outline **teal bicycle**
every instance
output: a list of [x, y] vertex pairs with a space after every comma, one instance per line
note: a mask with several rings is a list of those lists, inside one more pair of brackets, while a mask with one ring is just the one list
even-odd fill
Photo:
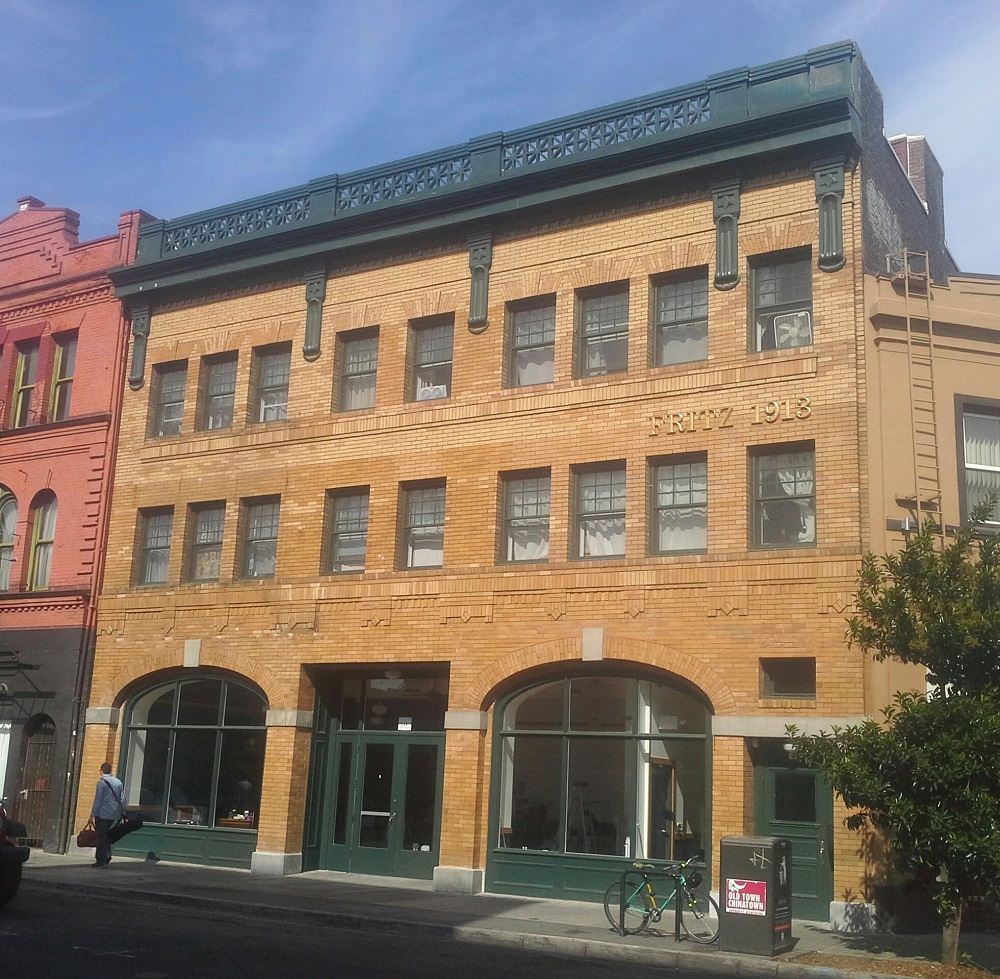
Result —
[[[613, 929], [620, 934], [625, 935], [643, 932], [654, 922], [659, 922], [673, 901], [675, 940], [680, 940], [682, 930], [689, 939], [702, 944], [713, 944], [719, 936], [719, 907], [710, 895], [696, 892], [704, 881], [701, 872], [690, 867], [692, 858], [669, 868], [661, 868], [652, 864], [636, 863], [607, 888], [604, 898], [605, 913]], [[662, 901], [656, 893], [653, 882], [654, 878], [671, 878], [675, 889]]]

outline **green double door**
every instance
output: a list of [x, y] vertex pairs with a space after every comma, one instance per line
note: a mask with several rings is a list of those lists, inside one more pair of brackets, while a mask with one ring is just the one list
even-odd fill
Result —
[[377, 875], [431, 878], [438, 860], [444, 744], [443, 734], [381, 735], [358, 733], [336, 735], [330, 746], [320, 865], [325, 869]]
[[792, 914], [794, 918], [822, 921], [829, 920], [830, 903], [833, 898], [833, 854], [832, 850], [833, 796], [829, 784], [817, 773], [809, 769], [763, 765], [755, 767], [756, 832], [763, 836], [787, 837], [791, 845], [792, 897]]

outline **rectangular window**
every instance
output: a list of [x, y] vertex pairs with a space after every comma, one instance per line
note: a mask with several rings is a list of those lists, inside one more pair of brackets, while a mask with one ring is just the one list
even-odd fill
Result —
[[443, 567], [443, 559], [446, 483], [405, 487], [403, 495], [403, 511], [404, 519], [401, 561], [403, 568]]
[[172, 509], [142, 511], [140, 515], [140, 555], [137, 582], [141, 585], [156, 585], [165, 584], [168, 579], [168, 568], [172, 536], [173, 514]]
[[789, 257], [765, 259], [752, 265], [752, 300], [753, 348], [757, 351], [791, 348], [813, 344], [812, 317], [812, 284], [811, 261], [809, 254], [801, 254]]
[[704, 551], [707, 547], [707, 461], [704, 456], [698, 457], [687, 456], [654, 461], [650, 466], [651, 488], [651, 553], [658, 554], [693, 551]]
[[[993, 495], [1000, 497], [1000, 416], [968, 411], [963, 412], [963, 430], [966, 504], [967, 512], [988, 499]], [[988, 519], [990, 523], [1000, 523], [1000, 504]]]
[[627, 371], [628, 344], [629, 293], [626, 285], [619, 284], [613, 287], [582, 294], [578, 300], [578, 344], [577, 375], [581, 377], [591, 377]]
[[452, 315], [445, 319], [435, 318], [433, 322], [415, 323], [411, 326], [413, 359], [412, 400], [421, 401], [450, 397], [452, 376], [454, 323]]
[[[253, 350], [253, 380], [256, 397], [255, 421], [259, 424], [287, 420], [291, 351], [291, 344], [282, 344], [277, 346]], [[235, 361], [233, 377], [235, 383]]]
[[550, 495], [550, 473], [535, 473], [509, 474], [503, 478], [503, 561], [511, 563], [548, 561], [549, 551]]
[[225, 518], [225, 505], [221, 503], [191, 508], [191, 527], [189, 569], [188, 576], [190, 581], [217, 581], [220, 577], [222, 547]]
[[66, 420], [69, 416], [78, 339], [76, 334], [57, 337], [52, 377], [51, 408], [51, 420], [56, 421]]
[[245, 501], [243, 505], [243, 531], [241, 573], [244, 578], [258, 579], [273, 578], [275, 574], [280, 504], [279, 498], [262, 499]]
[[157, 365], [153, 368], [153, 381], [151, 388], [153, 409], [151, 415], [150, 435], [155, 438], [171, 436], [180, 434], [184, 410], [185, 393], [187, 377], [187, 365], [185, 361], [171, 364]]
[[708, 317], [709, 297], [707, 269], [696, 272], [686, 272], [666, 279], [656, 286], [654, 301], [655, 332], [654, 345], [654, 366], [664, 366], [706, 360], [708, 356]]
[[619, 557], [625, 555], [625, 485], [626, 469], [622, 463], [598, 468], [581, 469], [575, 473], [576, 524], [578, 536], [575, 557], [586, 558]]
[[327, 550], [327, 571], [337, 573], [363, 572], [365, 567], [369, 512], [369, 493], [367, 488], [332, 492], [328, 493], [328, 516], [329, 536]]
[[758, 548], [783, 548], [815, 546], [816, 536], [815, 453], [810, 445], [787, 449], [781, 452], [765, 451], [752, 456], [752, 545]]
[[205, 358], [202, 363], [202, 380], [203, 388], [201, 429], [206, 430], [218, 430], [232, 427], [233, 422], [237, 371], [237, 354], [229, 354], [216, 358]]
[[508, 387], [518, 387], [552, 382], [554, 378], [555, 346], [555, 295], [523, 303], [511, 304], [508, 309]]
[[377, 329], [365, 329], [342, 335], [338, 338], [339, 384], [336, 402], [337, 411], [351, 411], [372, 408], [375, 404], [376, 382], [378, 356], [379, 334]]
[[17, 345], [17, 353], [14, 398], [13, 428], [21, 428], [37, 422], [34, 400], [39, 352], [39, 340]]
[[762, 699], [816, 699], [816, 661], [814, 657], [770, 657], [760, 659], [760, 695]]

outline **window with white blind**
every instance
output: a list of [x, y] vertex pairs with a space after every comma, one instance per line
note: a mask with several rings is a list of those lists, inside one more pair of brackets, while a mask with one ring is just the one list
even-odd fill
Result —
[[[962, 419], [962, 429], [964, 449], [964, 472], [966, 509], [970, 510], [994, 496], [1000, 498], [1000, 415], [989, 414], [984, 411], [965, 410]], [[996, 505], [988, 520], [989, 523], [1000, 523], [1000, 505]]]

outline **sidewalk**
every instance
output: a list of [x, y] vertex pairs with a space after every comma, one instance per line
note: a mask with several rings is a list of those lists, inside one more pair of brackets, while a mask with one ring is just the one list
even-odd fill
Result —
[[[128, 895], [128, 899], [254, 914], [272, 920], [312, 920], [326, 925], [436, 934], [453, 940], [505, 945], [587, 958], [608, 958], [697, 971], [721, 970], [748, 976], [776, 976], [782, 979], [825, 979], [877, 972], [879, 963], [893, 958], [935, 962], [941, 941], [939, 935], [890, 935], [850, 936], [835, 934], [811, 922], [793, 921], [794, 950], [775, 958], [722, 952], [715, 946], [673, 941], [671, 924], [665, 922], [643, 935], [620, 937], [608, 927], [602, 907], [597, 904], [485, 894], [471, 896], [434, 892], [428, 882], [317, 871], [279, 878], [259, 877], [243, 871], [116, 857], [108, 869], [94, 870], [92, 852], [57, 855], [34, 850], [24, 870], [23, 889], [46, 888], [96, 895]], [[1000, 972], [1000, 949], [995, 935], [963, 935], [963, 948], [980, 965]], [[856, 972], [806, 965], [796, 960], [812, 952], [855, 958], [858, 965]]]

